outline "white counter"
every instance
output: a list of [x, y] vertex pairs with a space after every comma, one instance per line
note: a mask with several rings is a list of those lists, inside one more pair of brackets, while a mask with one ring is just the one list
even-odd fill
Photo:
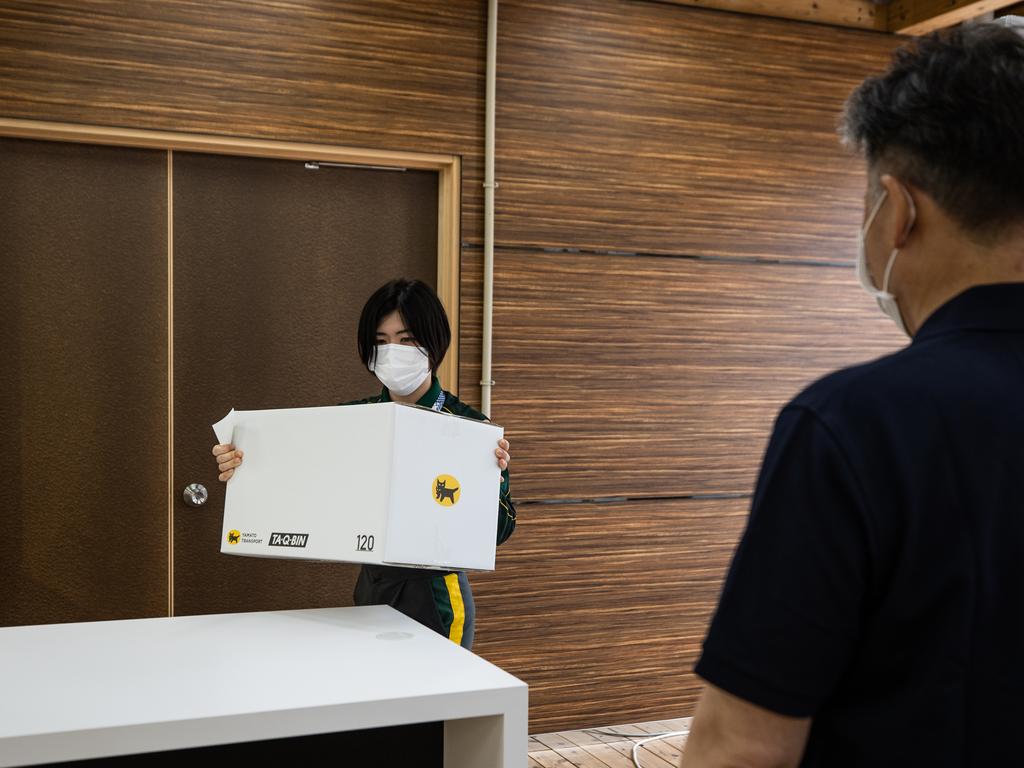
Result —
[[527, 685], [389, 607], [363, 607], [199, 616], [0, 628], [0, 766], [23, 765], [355, 730], [445, 720], [445, 768], [522, 768], [527, 762]]

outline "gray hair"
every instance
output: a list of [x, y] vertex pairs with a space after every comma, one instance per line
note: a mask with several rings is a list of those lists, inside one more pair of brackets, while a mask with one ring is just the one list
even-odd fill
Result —
[[896, 51], [887, 73], [865, 80], [847, 100], [840, 129], [848, 146], [865, 156], [871, 171], [890, 173], [926, 192], [965, 229], [980, 235], [995, 236], [1008, 226], [1024, 223], [1024, 18], [1003, 16], [998, 22], [972, 25], [917, 38]]

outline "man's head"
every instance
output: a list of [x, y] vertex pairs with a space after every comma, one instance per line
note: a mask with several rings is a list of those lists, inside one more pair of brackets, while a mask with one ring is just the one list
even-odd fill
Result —
[[848, 100], [843, 124], [847, 141], [865, 155], [875, 192], [880, 176], [888, 173], [928, 194], [968, 232], [987, 242], [1007, 226], [1024, 221], [1024, 37], [1009, 27], [993, 24], [979, 24], [917, 39], [895, 53], [891, 68], [884, 75], [866, 80]]
[[874, 286], [881, 289], [888, 273], [887, 290], [894, 294], [911, 334], [936, 307], [972, 284], [1024, 279], [1024, 261], [1017, 263], [1013, 255], [1024, 233], [1024, 34], [1000, 24], [977, 24], [918, 38], [896, 52], [888, 72], [865, 81], [849, 98], [842, 123], [846, 142], [866, 157], [869, 182], [864, 211], [877, 210], [866, 235], [867, 267]]

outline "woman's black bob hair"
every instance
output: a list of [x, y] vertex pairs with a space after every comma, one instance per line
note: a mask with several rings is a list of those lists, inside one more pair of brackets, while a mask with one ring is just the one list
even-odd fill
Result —
[[399, 278], [388, 282], [371, 295], [364, 306], [359, 320], [357, 343], [361, 361], [368, 369], [375, 353], [377, 328], [384, 317], [397, 310], [417, 343], [428, 354], [431, 370], [436, 373], [452, 340], [449, 322], [443, 306], [433, 289], [420, 280]]

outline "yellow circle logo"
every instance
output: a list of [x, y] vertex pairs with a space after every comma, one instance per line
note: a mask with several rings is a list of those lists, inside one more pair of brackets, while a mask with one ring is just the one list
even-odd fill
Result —
[[238, 544], [240, 540], [241, 534], [238, 530], [230, 530], [227, 535], [227, 539], [228, 543], [233, 545]]
[[432, 491], [435, 502], [442, 506], [450, 507], [455, 505], [459, 501], [461, 494], [461, 484], [452, 476], [443, 474], [436, 477], [433, 482]]

